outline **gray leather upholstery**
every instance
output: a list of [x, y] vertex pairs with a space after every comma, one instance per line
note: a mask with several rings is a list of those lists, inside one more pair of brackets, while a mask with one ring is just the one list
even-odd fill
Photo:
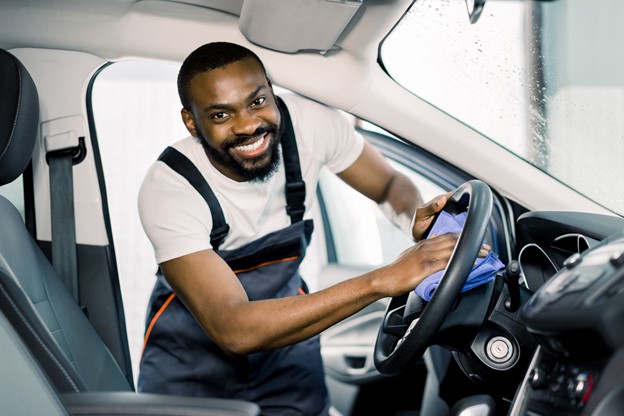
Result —
[[92, 415], [103, 416], [200, 416], [249, 416], [258, 414], [258, 406], [254, 404], [233, 400], [213, 398], [170, 396], [146, 393], [113, 392], [111, 393], [72, 393], [64, 394], [60, 397], [71, 415], [80, 416]]
[[0, 49], [0, 185], [10, 183], [20, 175], [26, 167], [31, 157], [37, 134], [39, 111], [39, 101], [36, 87], [30, 75], [21, 62], [8, 52]]
[[[28, 298], [20, 302], [22, 315], [27, 313], [29, 299], [33, 308], [30, 326], [37, 344], [46, 343], [50, 344], [42, 357], [36, 357], [45, 362], [52, 360], [62, 367], [64, 361], [72, 364], [67, 370], [67, 382], [56, 387], [63, 392], [66, 387], [72, 391], [83, 389], [93, 391], [132, 390], [123, 373], [86, 317], [65, 289], [53, 268], [29, 234], [20, 215], [9, 201], [0, 196], [0, 274], [5, 281], [5, 290], [9, 292], [12, 278]], [[0, 170], [1, 185], [10, 182], [22, 173], [31, 157], [37, 135], [39, 108], [36, 86], [24, 66], [10, 53], [0, 50], [0, 81], [2, 85], [0, 104]], [[50, 332], [56, 342], [47, 342]], [[39, 326], [37, 319], [41, 319], [45, 325]]]
[[[0, 273], [17, 282], [30, 301], [34, 309], [33, 320], [40, 316], [45, 325], [38, 330], [38, 339], [44, 339], [49, 336], [46, 329], [51, 332], [62, 356], [53, 357], [58, 361], [68, 360], [80, 375], [80, 379], [73, 380], [77, 390], [82, 385], [88, 391], [111, 390], [132, 390], [122, 372], [82, 311], [72, 298], [56, 275], [56, 272], [28, 233], [18, 212], [6, 199], [0, 197], [0, 227], [3, 231], [0, 237]], [[48, 356], [40, 357], [44, 362], [52, 358]], [[25, 302], [22, 310], [29, 304]]]

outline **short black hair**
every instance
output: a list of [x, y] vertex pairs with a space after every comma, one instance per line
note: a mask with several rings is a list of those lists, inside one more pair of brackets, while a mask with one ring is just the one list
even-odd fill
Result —
[[203, 45], [193, 51], [184, 61], [179, 71], [177, 80], [178, 92], [183, 108], [190, 110], [191, 104], [190, 83], [193, 77], [199, 73], [223, 67], [230, 64], [247, 58], [251, 58], [258, 62], [268, 80], [265, 67], [260, 59], [254, 52], [247, 48], [237, 44], [226, 42], [211, 42]]

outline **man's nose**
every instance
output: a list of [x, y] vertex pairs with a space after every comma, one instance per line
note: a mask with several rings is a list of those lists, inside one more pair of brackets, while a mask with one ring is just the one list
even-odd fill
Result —
[[254, 134], [257, 129], [261, 126], [262, 122], [256, 115], [249, 111], [244, 111], [237, 114], [235, 121], [232, 127], [232, 132], [237, 135], [250, 135]]

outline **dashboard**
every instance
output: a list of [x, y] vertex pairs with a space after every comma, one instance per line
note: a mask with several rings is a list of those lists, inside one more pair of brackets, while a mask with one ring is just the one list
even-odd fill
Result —
[[526, 285], [535, 292], [521, 308], [519, 318], [539, 344], [522, 384], [516, 395], [510, 415], [544, 416], [549, 415], [624, 415], [624, 222], [621, 218], [579, 213], [529, 213], [519, 218], [518, 224], [532, 239], [520, 250], [519, 261]]

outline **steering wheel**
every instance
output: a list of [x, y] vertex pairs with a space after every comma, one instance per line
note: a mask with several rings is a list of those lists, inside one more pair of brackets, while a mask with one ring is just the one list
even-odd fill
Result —
[[378, 372], [387, 375], [394, 375], [399, 373], [409, 364], [421, 358], [458, 298], [465, 281], [472, 268], [482, 244], [492, 211], [492, 194], [490, 188], [483, 181], [471, 180], [461, 185], [452, 195], [446, 203], [444, 210], [454, 215], [467, 210], [465, 223], [439, 285], [430, 301], [422, 308], [423, 300], [413, 290], [407, 294], [392, 298], [386, 308], [385, 315], [379, 330], [375, 345], [374, 362]]

